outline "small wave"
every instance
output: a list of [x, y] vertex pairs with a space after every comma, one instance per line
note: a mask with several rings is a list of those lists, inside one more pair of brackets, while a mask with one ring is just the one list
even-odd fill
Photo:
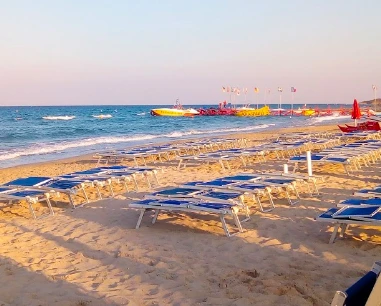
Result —
[[103, 119], [112, 118], [112, 115], [108, 114], [102, 114], [98, 115], [92, 115], [92, 117], [100, 119]]
[[71, 120], [77, 117], [75, 116], [46, 116], [42, 117], [43, 119], [48, 120]]
[[114, 144], [126, 142], [137, 142], [145, 140], [150, 140], [160, 138], [177, 138], [195, 135], [207, 135], [220, 133], [242, 132], [268, 128], [276, 124], [262, 124], [260, 125], [250, 126], [242, 128], [230, 128], [215, 130], [192, 130], [180, 132], [172, 132], [168, 134], [159, 134], [155, 135], [151, 134], [128, 136], [123, 136], [103, 137], [80, 139], [73, 141], [69, 141], [57, 143], [41, 143], [33, 145], [27, 148], [13, 150], [11, 151], [3, 151], [0, 155], [0, 160], [7, 160], [25, 156], [37, 155], [56, 154], [64, 152], [65, 150], [76, 149], [83, 147], [89, 147], [99, 145]]
[[139, 141], [144, 140], [148, 140], [158, 137], [155, 135], [143, 135], [141, 136], [135, 136], [107, 137], [91, 138], [80, 140], [73, 141], [69, 142], [41, 144], [37, 144], [27, 148], [12, 151], [4, 152], [0, 155], [0, 160], [5, 160], [17, 158], [22, 156], [39, 155], [43, 155], [53, 153], [57, 153], [62, 152], [68, 149], [83, 147], [85, 147], [102, 144], [110, 144], [124, 142]]
[[244, 132], [251, 131], [259, 129], [263, 129], [276, 125], [274, 124], [261, 124], [259, 125], [251, 126], [240, 128], [229, 128], [214, 130], [194, 130], [183, 132], [173, 132], [164, 136], [172, 138], [179, 137], [192, 135], [211, 134], [216, 134], [236, 132]]
[[346, 115], [332, 115], [328, 116], [316, 117], [310, 118], [310, 122], [313, 124], [322, 123], [322, 122], [336, 120], [336, 121], [347, 120], [351, 118], [350, 116]]
[[143, 116], [147, 114], [144, 112], [139, 113], [135, 114], [138, 116]]

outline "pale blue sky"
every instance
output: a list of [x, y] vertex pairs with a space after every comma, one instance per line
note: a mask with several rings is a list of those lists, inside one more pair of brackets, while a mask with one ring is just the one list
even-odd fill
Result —
[[282, 99], [284, 103], [290, 102], [290, 86], [296, 87], [295, 103], [351, 103], [354, 97], [361, 101], [373, 98], [372, 84], [378, 85], [381, 97], [381, 0], [350, 0], [228, 1], [197, 0], [191, 1], [163, 1], [39, 0], [7, 0], [0, 3], [0, 105], [131, 104], [172, 104], [177, 97], [185, 104], [214, 104], [224, 99], [220, 86], [249, 87], [249, 100], [254, 100], [253, 87], [260, 87], [260, 102], [266, 89], [272, 89], [271, 102], [278, 102], [276, 87], [281, 86], [284, 90]]

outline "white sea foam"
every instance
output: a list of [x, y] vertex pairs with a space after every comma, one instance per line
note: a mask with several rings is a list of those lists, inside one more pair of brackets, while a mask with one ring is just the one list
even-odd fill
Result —
[[130, 136], [110, 137], [105, 137], [91, 138], [73, 141], [67, 142], [42, 144], [38, 144], [30, 146], [30, 147], [10, 152], [3, 152], [0, 155], [0, 160], [6, 160], [16, 158], [22, 156], [37, 155], [41, 155], [60, 152], [73, 148], [86, 147], [102, 144], [112, 144], [116, 143], [136, 141], [149, 140], [158, 137], [154, 135], [141, 135], [143, 136], [128, 137]]
[[42, 117], [43, 119], [48, 120], [71, 120], [77, 117], [75, 116], [46, 116]]
[[147, 113], [143, 112], [140, 112], [142, 113], [138, 113], [135, 115], [139, 116], [143, 116]]
[[346, 115], [338, 115], [339, 114], [335, 115], [325, 116], [320, 117], [316, 117], [310, 118], [310, 123], [312, 124], [316, 124], [321, 123], [327, 121], [331, 121], [333, 120], [338, 121], [347, 120], [351, 118], [350, 116]]
[[192, 130], [184, 132], [173, 132], [164, 136], [174, 138], [178, 137], [194, 135], [209, 134], [219, 134], [223, 133], [240, 132], [245, 132], [259, 129], [263, 129], [276, 125], [274, 124], [259, 124], [261, 125], [257, 125], [240, 128], [229, 128], [214, 130]]
[[100, 119], [105, 119], [112, 118], [112, 115], [110, 114], [102, 114], [98, 115], [93, 115], [92, 117]]
[[214, 130], [192, 130], [180, 132], [173, 132], [161, 135], [155, 135], [149, 134], [145, 135], [125, 136], [99, 137], [82, 139], [57, 143], [39, 143], [26, 148], [19, 149], [12, 151], [6, 151], [0, 152], [0, 160], [7, 160], [17, 158], [23, 156], [41, 155], [58, 153], [68, 150], [99, 145], [114, 144], [128, 142], [137, 142], [146, 140], [150, 140], [158, 138], [177, 138], [195, 135], [204, 135], [250, 131], [260, 129], [265, 129], [276, 124], [262, 124], [240, 128], [230, 128]]

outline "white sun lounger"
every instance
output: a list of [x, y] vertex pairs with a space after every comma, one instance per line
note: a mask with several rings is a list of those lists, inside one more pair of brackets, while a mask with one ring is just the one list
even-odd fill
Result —
[[[220, 218], [226, 236], [230, 237], [244, 231], [243, 230], [238, 215], [239, 208], [235, 205], [215, 202], [215, 203], [200, 202], [198, 203], [193, 201], [173, 199], [162, 200], [152, 199], [146, 199], [134, 202], [128, 205], [131, 208], [135, 208], [141, 211], [137, 222], [136, 229], [140, 227], [141, 222], [144, 215], [147, 210], [152, 210], [156, 211], [152, 220], [152, 225], [156, 222], [158, 215], [161, 211], [176, 211], [183, 212], [217, 214]], [[225, 218], [227, 216], [232, 216], [237, 231], [232, 234], [229, 230]]]
[[329, 241], [330, 244], [334, 242], [340, 229], [341, 231], [340, 236], [343, 236], [349, 225], [377, 226], [381, 226], [381, 216], [380, 207], [371, 207], [367, 206], [363, 207], [356, 207], [347, 206], [340, 208], [331, 208], [322, 214], [318, 216], [315, 220], [321, 222], [326, 222], [335, 224], [333, 232]]
[[[51, 205], [49, 198], [50, 197], [49, 193], [31, 189], [15, 189], [4, 187], [0, 187], [0, 202], [7, 202], [8, 205], [12, 205], [15, 201], [19, 202], [22, 201], [26, 201], [28, 205], [30, 213], [34, 219], [39, 219], [46, 216], [51, 215], [55, 215]], [[35, 210], [33, 206], [34, 205], [41, 202], [46, 202], [47, 206], [48, 206], [49, 212], [46, 214], [41, 215], [37, 217]]]

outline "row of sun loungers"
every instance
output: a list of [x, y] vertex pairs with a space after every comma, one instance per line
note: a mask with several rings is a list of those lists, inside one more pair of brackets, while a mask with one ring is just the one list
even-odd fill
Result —
[[184, 168], [190, 163], [201, 163], [205, 164], [214, 163], [219, 163], [222, 169], [222, 170], [231, 169], [231, 163], [234, 159], [239, 161], [239, 165], [245, 167], [250, 164], [253, 159], [257, 161], [264, 162], [266, 161], [266, 157], [273, 152], [278, 159], [296, 155], [312, 149], [319, 149], [328, 148], [338, 143], [337, 139], [311, 139], [304, 141], [275, 141], [268, 143], [261, 144], [251, 147], [221, 150], [211, 153], [205, 153], [197, 155], [186, 155], [176, 157], [179, 161], [177, 168], [179, 169]]
[[177, 144], [153, 145], [142, 147], [138, 147], [126, 150], [117, 150], [99, 153], [94, 156], [97, 160], [97, 165], [100, 165], [103, 161], [105, 164], [112, 162], [133, 161], [136, 166], [143, 163], [146, 167], [148, 162], [154, 162], [158, 160], [161, 162], [170, 160], [182, 155], [196, 155], [210, 152], [218, 150], [224, 150], [236, 148], [241, 148], [247, 146], [247, 140], [243, 138], [239, 139], [210, 139], [195, 141], [190, 141], [185, 143]]
[[110, 196], [114, 196], [113, 184], [123, 184], [124, 188], [129, 191], [128, 182], [132, 184], [135, 190], [139, 190], [138, 181], [145, 181], [148, 187], [159, 184], [157, 176], [157, 169], [153, 168], [143, 167], [109, 166], [111, 167], [101, 167], [72, 173], [56, 177], [32, 177], [20, 178], [3, 184], [0, 188], [0, 201], [10, 204], [24, 200], [26, 201], [33, 217], [37, 218], [33, 205], [42, 202], [46, 202], [49, 209], [48, 215], [54, 215], [50, 200], [54, 196], [59, 196], [63, 194], [67, 196], [72, 207], [75, 208], [83, 205], [84, 203], [76, 203], [73, 197], [80, 196], [84, 199], [86, 204], [90, 202], [86, 189], [90, 187], [95, 188], [97, 195], [97, 201], [103, 198], [101, 191], [102, 188], [106, 188]]
[[[312, 163], [318, 164], [319, 163], [324, 163], [339, 164], [343, 165], [345, 172], [348, 174], [359, 169], [363, 166], [368, 166], [374, 163], [381, 158], [381, 141], [377, 140], [363, 140], [326, 149], [323, 150], [318, 153], [311, 154]], [[289, 159], [289, 163], [295, 163], [294, 172], [298, 169], [299, 163], [306, 163], [308, 157], [301, 155], [295, 156]]]
[[[178, 187], [167, 188], [147, 195], [143, 200], [136, 201], [129, 204], [129, 208], [135, 208], [141, 211], [135, 228], [139, 228], [143, 217], [146, 211], [151, 210], [155, 212], [151, 223], [156, 223], [158, 215], [161, 211], [177, 211], [199, 213], [207, 213], [217, 215], [220, 217], [225, 234], [229, 237], [243, 231], [241, 223], [250, 219], [250, 210], [247, 203], [246, 198], [253, 199], [257, 204], [262, 212], [267, 212], [273, 210], [275, 206], [273, 196], [275, 194], [285, 193], [288, 201], [290, 205], [295, 205], [300, 198], [297, 186], [301, 183], [308, 186], [309, 193], [318, 193], [315, 180], [312, 180], [313, 190], [310, 188], [311, 178], [297, 175], [278, 173], [264, 173], [258, 174], [246, 173], [223, 177], [215, 180], [205, 182], [201, 181], [190, 182]], [[229, 230], [225, 219], [226, 215], [232, 217], [235, 228], [235, 230]], [[263, 207], [262, 198], [267, 197], [269, 203], [267, 208]], [[292, 192], [296, 198], [296, 201], [291, 199]], [[243, 214], [243, 217], [238, 217]]]

